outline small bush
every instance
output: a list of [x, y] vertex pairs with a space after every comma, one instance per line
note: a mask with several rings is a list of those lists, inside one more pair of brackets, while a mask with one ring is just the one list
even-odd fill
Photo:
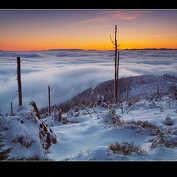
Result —
[[168, 126], [170, 126], [174, 125], [174, 121], [169, 117], [167, 116], [164, 122], [162, 123]]
[[32, 139], [30, 142], [27, 137], [25, 137], [22, 135], [20, 135], [20, 136], [13, 140], [12, 141], [12, 142], [17, 143], [19, 142], [21, 145], [27, 147], [25, 148], [29, 148], [32, 144], [33, 143], [36, 141]]
[[170, 96], [172, 98], [177, 100], [177, 87], [174, 85], [169, 88]]
[[140, 146], [134, 144], [134, 142], [130, 143], [126, 142], [122, 142], [121, 144], [116, 142], [114, 146], [112, 143], [109, 147], [109, 149], [113, 151], [114, 153], [118, 152], [123, 153], [124, 156], [129, 155], [133, 153], [136, 153], [141, 154], [145, 152]]
[[133, 120], [126, 121], [119, 119], [117, 121], [112, 123], [115, 127], [118, 126], [123, 126], [127, 127], [127, 126], [131, 128], [132, 129], [139, 129], [139, 130], [149, 134], [152, 135], [159, 135], [157, 134], [162, 133], [158, 127], [158, 126], [152, 124], [147, 121], [142, 121], [140, 120], [136, 121], [132, 119]]
[[16, 160], [29, 161], [40, 161], [38, 160], [43, 161], [48, 161], [51, 159], [45, 158], [41, 158], [37, 155], [35, 155], [30, 157], [18, 159]]
[[160, 134], [154, 138], [153, 138], [148, 141], [152, 143], [151, 144], [150, 148], [153, 149], [163, 145], [164, 146], [167, 148], [176, 148], [177, 146], [177, 140], [176, 136], [172, 136], [167, 134], [168, 135]]
[[9, 148], [5, 150], [1, 150], [1, 149], [4, 145], [5, 144], [1, 144], [0, 147], [0, 162], [2, 160], [6, 160], [9, 156], [9, 152], [10, 152], [12, 148]]

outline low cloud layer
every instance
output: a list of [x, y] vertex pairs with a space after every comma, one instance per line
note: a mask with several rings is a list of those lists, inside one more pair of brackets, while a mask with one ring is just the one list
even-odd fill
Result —
[[[10, 103], [12, 100], [14, 107], [14, 111], [17, 108], [18, 102], [16, 67], [16, 57], [21, 57], [22, 81], [22, 86], [23, 102], [24, 106], [27, 106], [31, 100], [35, 100], [39, 108], [48, 105], [48, 97], [47, 93], [49, 84], [51, 88], [51, 105], [57, 104], [73, 97], [73, 96], [90, 87], [94, 87], [99, 83], [114, 78], [114, 51], [103, 51], [67, 50], [50, 50], [52, 51], [28, 52], [10, 52], [0, 51], [0, 103], [0, 113], [10, 113]], [[160, 51], [120, 51], [120, 77], [134, 75], [150, 74], [161, 75], [167, 72], [177, 76], [177, 51]]]

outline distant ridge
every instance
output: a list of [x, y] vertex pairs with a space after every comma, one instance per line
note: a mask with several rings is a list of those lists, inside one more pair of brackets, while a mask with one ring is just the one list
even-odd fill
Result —
[[42, 50], [45, 51], [69, 51], [67, 50], [72, 51], [83, 51], [83, 49], [51, 49], [47, 50]]
[[[177, 49], [169, 48], [158, 48], [160, 49], [156, 48], [145, 48], [143, 49], [120, 49], [123, 50], [177, 50]], [[47, 50], [42, 50], [45, 51], [85, 51], [85, 49], [49, 49]], [[90, 51], [96, 50], [98, 49], [91, 49]], [[89, 51], [89, 49], [87, 50]]]
[[160, 49], [156, 48], [146, 48], [144, 49], [123, 49], [126, 50], [177, 50], [177, 49], [167, 48], [158, 48]]

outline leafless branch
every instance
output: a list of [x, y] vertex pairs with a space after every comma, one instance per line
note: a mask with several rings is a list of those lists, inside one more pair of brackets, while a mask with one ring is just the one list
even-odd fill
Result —
[[113, 44], [115, 45], [115, 44], [112, 39], [110, 34], [110, 39]]

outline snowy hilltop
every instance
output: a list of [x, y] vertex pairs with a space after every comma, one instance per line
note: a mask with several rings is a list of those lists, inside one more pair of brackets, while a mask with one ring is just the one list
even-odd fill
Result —
[[[0, 156], [1, 160], [41, 160], [64, 161], [101, 161], [110, 161], [114, 160], [123, 161], [131, 160], [135, 161], [142, 160], [148, 161], [167, 160], [177, 160], [177, 78], [168, 74], [161, 76], [146, 75], [123, 78], [119, 78], [119, 100], [117, 104], [114, 104], [114, 81], [112, 80], [101, 83], [94, 88], [90, 88], [72, 98], [72, 99], [58, 105], [54, 105], [50, 116], [45, 107], [39, 111], [40, 116], [31, 108], [19, 107], [18, 111], [16, 115], [0, 117]], [[62, 111], [62, 115], [59, 120], [60, 108]]]

